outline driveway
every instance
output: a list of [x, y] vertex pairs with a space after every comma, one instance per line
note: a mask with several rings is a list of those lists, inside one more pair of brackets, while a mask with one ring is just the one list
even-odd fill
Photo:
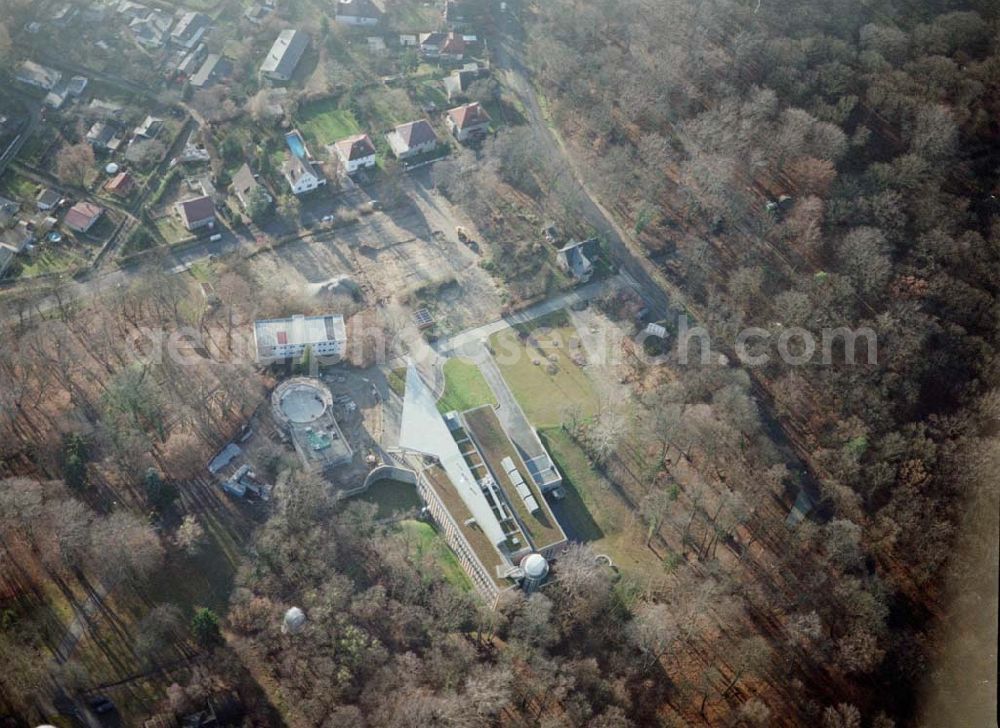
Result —
[[451, 353], [474, 358], [482, 347], [483, 343], [493, 334], [516, 325], [527, 323], [578, 303], [586, 302], [595, 298], [607, 291], [626, 284], [626, 280], [619, 275], [609, 278], [589, 283], [526, 308], [495, 321], [463, 331], [451, 337], [441, 339], [434, 343], [433, 347], [436, 352], [443, 355]]

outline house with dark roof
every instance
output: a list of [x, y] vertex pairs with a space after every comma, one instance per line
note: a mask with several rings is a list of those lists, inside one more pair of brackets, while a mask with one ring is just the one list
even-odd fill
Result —
[[242, 167], [233, 175], [232, 192], [237, 198], [244, 209], [249, 211], [249, 207], [251, 196], [257, 194], [259, 190], [271, 201], [270, 196], [259, 183], [248, 165], [245, 162]]
[[476, 63], [466, 64], [462, 69], [453, 70], [450, 75], [443, 79], [444, 88], [449, 101], [453, 101], [462, 98], [474, 82], [488, 76], [488, 70], [481, 67]]
[[0, 278], [3, 278], [13, 261], [16, 255], [13, 251], [0, 244]]
[[28, 247], [34, 240], [34, 236], [25, 222], [21, 221], [11, 229], [0, 229], [0, 278], [4, 275], [16, 257]]
[[260, 72], [261, 77], [274, 81], [283, 82], [290, 81], [302, 57], [310, 44], [310, 37], [304, 32], [293, 29], [288, 29], [281, 32], [270, 50], [261, 67]]
[[67, 213], [63, 221], [66, 226], [71, 230], [78, 233], [87, 233], [96, 223], [104, 212], [102, 208], [96, 204], [84, 201], [76, 203]]
[[34, 240], [34, 235], [27, 222], [21, 220], [13, 227], [0, 230], [0, 245], [7, 248], [17, 254], [23, 252]]
[[376, 150], [368, 134], [359, 134], [336, 142], [334, 147], [338, 157], [349, 175], [355, 173], [358, 169], [375, 167], [376, 161]]
[[453, 135], [461, 142], [476, 138], [480, 138], [488, 133], [491, 118], [479, 102], [472, 102], [449, 110], [446, 117], [446, 122]]
[[50, 211], [56, 208], [62, 200], [61, 194], [57, 191], [50, 188], [45, 188], [40, 192], [36, 198], [36, 207], [42, 211]]
[[557, 251], [557, 262], [560, 268], [577, 281], [584, 283], [589, 281], [593, 273], [593, 266], [592, 259], [596, 256], [598, 247], [597, 238], [571, 243]]
[[433, 151], [440, 142], [433, 128], [426, 119], [398, 125], [394, 130], [388, 133], [386, 137], [395, 156], [399, 159], [407, 159], [425, 153]]
[[188, 77], [192, 76], [201, 65], [207, 53], [207, 47], [204, 43], [200, 43], [192, 50], [184, 55], [178, 64], [176, 69], [178, 74]]
[[187, 230], [194, 231], [204, 227], [215, 227], [215, 207], [213, 199], [208, 194], [182, 201], [175, 205], [182, 222]]
[[170, 28], [173, 23], [173, 17], [160, 10], [154, 10], [143, 18], [137, 17], [130, 22], [129, 27], [137, 43], [150, 48], [159, 48], [163, 46], [168, 36]]
[[67, 84], [67, 89], [70, 95], [77, 97], [81, 96], [89, 84], [89, 78], [82, 76], [73, 76]]
[[326, 184], [326, 179], [317, 171], [312, 163], [303, 157], [293, 154], [289, 154], [288, 158], [283, 164], [281, 170], [294, 195], [301, 195], [314, 190], [321, 186]]
[[210, 27], [211, 21], [207, 16], [200, 12], [190, 11], [183, 14], [174, 27], [170, 34], [171, 43], [182, 48], [190, 50], [196, 46]]
[[382, 14], [380, 9], [370, 0], [337, 0], [335, 11], [335, 22], [347, 25], [370, 27], [378, 24]]
[[256, 25], [258, 25], [268, 18], [273, 11], [273, 8], [267, 5], [255, 4], [246, 10], [244, 17], [250, 22]]
[[131, 0], [121, 0], [117, 7], [117, 11], [123, 18], [129, 22], [137, 18], [142, 19], [148, 17], [151, 11], [149, 7]]
[[110, 151], [116, 151], [121, 145], [124, 140], [120, 127], [114, 124], [102, 121], [98, 121], [92, 125], [86, 136], [86, 141], [96, 149], [106, 149]]
[[154, 139], [161, 131], [164, 123], [163, 119], [147, 115], [142, 123], [134, 131], [134, 138]]
[[0, 196], [0, 227], [4, 226], [17, 214], [20, 209], [20, 204], [17, 202]]
[[443, 60], [460, 61], [464, 58], [467, 46], [465, 39], [461, 34], [454, 32], [433, 32], [419, 34], [419, 47], [421, 55], [426, 58]]
[[191, 78], [189, 82], [191, 86], [197, 89], [206, 88], [227, 77], [232, 73], [232, 63], [227, 59], [217, 54], [209, 54], [197, 72]]

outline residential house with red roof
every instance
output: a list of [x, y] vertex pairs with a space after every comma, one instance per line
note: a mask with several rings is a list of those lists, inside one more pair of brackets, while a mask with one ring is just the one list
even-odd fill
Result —
[[449, 110], [446, 117], [446, 122], [453, 135], [461, 142], [484, 136], [488, 133], [491, 118], [479, 102], [473, 102]]
[[349, 174], [355, 173], [358, 169], [375, 167], [376, 163], [376, 150], [373, 143], [367, 134], [360, 134], [337, 141], [334, 146], [337, 155]]
[[93, 203], [84, 201], [77, 203], [70, 208], [65, 217], [63, 223], [71, 230], [78, 233], [87, 233], [96, 223], [104, 212], [103, 208]]
[[126, 197], [134, 190], [135, 184], [134, 179], [127, 171], [121, 171], [106, 183], [105, 188], [107, 191], [119, 197]]
[[461, 61], [464, 57], [467, 48], [467, 44], [462, 34], [451, 32], [433, 32], [419, 34], [419, 46], [421, 55], [427, 58], [444, 60]]
[[425, 153], [433, 151], [438, 144], [439, 140], [433, 128], [426, 119], [398, 125], [394, 130], [388, 133], [386, 137], [395, 156], [399, 159], [407, 159]]

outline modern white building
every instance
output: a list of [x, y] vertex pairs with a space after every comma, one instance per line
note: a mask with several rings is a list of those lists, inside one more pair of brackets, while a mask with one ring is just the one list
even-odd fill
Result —
[[345, 322], [341, 315], [326, 315], [309, 317], [298, 315], [285, 319], [259, 320], [255, 322], [254, 329], [255, 350], [258, 363], [265, 364], [303, 356], [307, 348], [316, 356], [323, 357], [343, 356], [347, 339]]
[[545, 500], [543, 492], [491, 406], [441, 415], [437, 408], [437, 398], [412, 363], [407, 370], [405, 395], [400, 428], [399, 449], [404, 455], [396, 460], [413, 470], [416, 489], [478, 591], [493, 604], [501, 591], [517, 587], [537, 588], [547, 573], [547, 559], [555, 556], [567, 543], [566, 535]]

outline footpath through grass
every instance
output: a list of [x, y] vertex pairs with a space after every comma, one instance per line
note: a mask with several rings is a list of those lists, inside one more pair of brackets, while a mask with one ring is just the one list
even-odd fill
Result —
[[583, 449], [560, 427], [545, 429], [540, 433], [546, 447], [564, 478], [563, 485], [567, 497], [553, 504], [552, 509], [570, 539], [589, 543], [597, 553], [607, 554], [622, 571], [638, 577], [664, 571], [664, 564], [654, 552], [645, 546], [643, 526], [627, 503], [617, 492], [610, 481], [595, 469]]
[[586, 371], [573, 358], [581, 355], [578, 333], [564, 312], [560, 311], [535, 322], [498, 332], [489, 339], [494, 358], [506, 381], [531, 423], [538, 428], [555, 427], [561, 425], [569, 408], [576, 408], [581, 419], [595, 416], [599, 408], [599, 397]]
[[445, 413], [453, 411], [464, 411], [485, 405], [496, 406], [497, 400], [490, 387], [477, 365], [462, 359], [455, 358], [447, 360], [443, 368], [445, 379], [445, 391], [438, 403], [438, 408], [441, 413]]

